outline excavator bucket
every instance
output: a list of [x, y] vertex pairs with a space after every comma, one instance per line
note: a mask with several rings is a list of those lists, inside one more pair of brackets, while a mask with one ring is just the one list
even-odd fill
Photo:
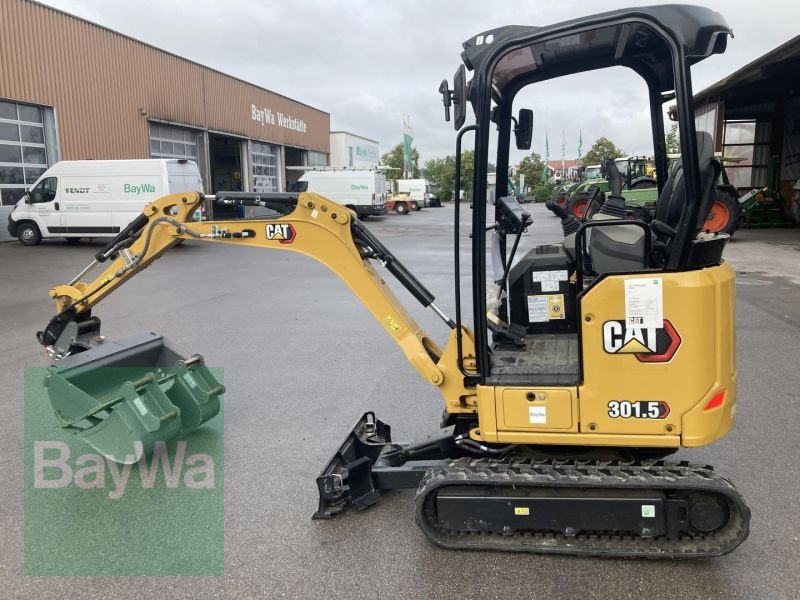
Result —
[[183, 432], [197, 428], [218, 413], [224, 388], [213, 375], [199, 355], [184, 358], [169, 346], [164, 338], [154, 333], [144, 333], [117, 342], [106, 340], [83, 352], [62, 359], [49, 367], [45, 382], [51, 404], [61, 427], [75, 434], [102, 455], [120, 463], [131, 464], [152, 453], [156, 443], [174, 439]]

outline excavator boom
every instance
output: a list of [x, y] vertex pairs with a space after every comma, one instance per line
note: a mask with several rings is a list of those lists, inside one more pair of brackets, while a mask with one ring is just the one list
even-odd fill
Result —
[[[134, 401], [114, 392], [130, 385], [133, 371], [140, 389], [151, 372], [141, 367], [167, 367], [162, 354], [186, 362], [161, 338], [138, 337], [126, 343], [108, 341], [99, 334], [100, 320], [91, 316], [91, 308], [184, 239], [292, 251], [317, 259], [337, 274], [356, 295], [426, 381], [440, 389], [451, 412], [474, 410], [468, 400], [476, 392], [464, 386], [464, 377], [455, 360], [455, 324], [435, 305], [433, 296], [371, 232], [344, 207], [316, 194], [259, 194], [233, 193], [217, 196], [218, 203], [270, 208], [275, 214], [273, 218], [196, 222], [190, 219], [204, 198], [199, 193], [169, 195], [146, 206], [141, 215], [96, 255], [94, 261], [68, 284], [58, 285], [50, 291], [59, 312], [37, 336], [56, 361], [48, 379], [51, 399], [62, 426], [78, 433], [104, 454], [119, 457], [130, 456], [134, 442], [142, 444], [142, 450], [132, 453], [136, 457], [152, 448], [158, 435], [169, 438], [179, 434], [178, 417], [191, 409], [184, 401], [182, 412], [161, 396], [149, 412], [161, 420], [157, 428], [144, 434], [110, 435], [114, 419]], [[422, 330], [372, 264], [372, 260], [384, 265], [423, 306], [431, 307], [451, 329], [448, 347], [444, 351]], [[76, 382], [85, 380], [94, 368], [106, 374], [102, 398], [66, 393], [76, 389]], [[77, 281], [99, 265], [104, 267], [97, 277], [87, 282]], [[221, 390], [206, 369], [202, 377], [209, 381], [206, 391]], [[471, 349], [471, 334], [464, 328], [462, 343]], [[151, 346], [161, 344], [155, 355]], [[137, 367], [129, 373], [123, 367]]]

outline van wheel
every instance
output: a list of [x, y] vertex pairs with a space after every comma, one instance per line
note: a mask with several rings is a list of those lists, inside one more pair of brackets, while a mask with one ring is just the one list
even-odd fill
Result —
[[17, 236], [20, 243], [27, 246], [34, 246], [39, 244], [41, 240], [41, 234], [37, 224], [30, 222], [24, 222], [17, 225]]
[[412, 201], [412, 208], [414, 211], [418, 211], [421, 210], [421, 207], [418, 201]]
[[401, 202], [399, 202], [395, 204], [395, 212], [398, 214], [404, 214], [408, 212], [408, 208], [405, 203]]

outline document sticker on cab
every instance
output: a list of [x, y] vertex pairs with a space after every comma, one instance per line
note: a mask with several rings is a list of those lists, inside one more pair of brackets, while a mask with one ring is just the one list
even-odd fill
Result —
[[624, 280], [625, 288], [625, 322], [627, 326], [635, 326], [647, 328], [663, 328], [663, 293], [662, 278], [644, 278], [628, 279]]
[[648, 505], [646, 504], [641, 506], [641, 514], [643, 518], [655, 518], [655, 505]]

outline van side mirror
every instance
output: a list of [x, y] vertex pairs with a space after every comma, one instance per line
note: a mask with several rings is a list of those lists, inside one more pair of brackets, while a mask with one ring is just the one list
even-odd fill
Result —
[[520, 109], [515, 130], [514, 130], [517, 149], [524, 150], [530, 149], [531, 145], [533, 129], [533, 111], [530, 109]]

